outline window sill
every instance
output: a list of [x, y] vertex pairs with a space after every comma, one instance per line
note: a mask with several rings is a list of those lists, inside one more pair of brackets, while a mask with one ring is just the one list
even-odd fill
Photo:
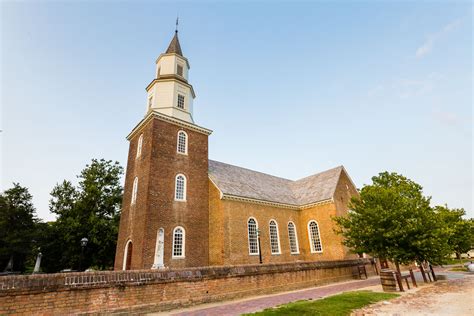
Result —
[[259, 253], [249, 253], [250, 256], [259, 256]]
[[187, 202], [187, 200], [182, 200], [174, 199], [175, 202]]
[[188, 153], [186, 153], [188, 152], [184, 153], [177, 151], [177, 154], [185, 156], [188, 156]]
[[185, 256], [179, 256], [181, 257], [173, 256], [172, 255], [172, 259], [181, 260], [181, 259], [185, 259]]

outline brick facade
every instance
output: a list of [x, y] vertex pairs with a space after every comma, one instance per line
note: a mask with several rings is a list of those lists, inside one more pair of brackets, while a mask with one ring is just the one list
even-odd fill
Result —
[[320, 285], [354, 278], [356, 265], [365, 263], [370, 276], [374, 272], [368, 260], [348, 260], [341, 261], [306, 262], [283, 264], [230, 266], [150, 271], [152, 270], [133, 271], [76, 273], [22, 276], [5, 276], [0, 279], [0, 315], [10, 314], [23, 315], [39, 314], [44, 315], [59, 315], [85, 313], [106, 314], [142, 313], [155, 312], [197, 304], [254, 295], [259, 295]]
[[[262, 258], [263, 263], [269, 263], [326, 260], [340, 260], [356, 258], [355, 254], [350, 253], [348, 249], [342, 245], [342, 237], [334, 232], [335, 224], [332, 218], [347, 213], [347, 205], [351, 197], [358, 194], [356, 189], [351, 182], [348, 176], [343, 171], [337, 185], [333, 200], [309, 208], [291, 209], [246, 202], [220, 199], [219, 189], [211, 182], [209, 183], [210, 235], [209, 252], [210, 256], [209, 261], [211, 265], [246, 264], [254, 264], [259, 263], [259, 255], [249, 255], [247, 222], [250, 217], [256, 219], [260, 230]], [[308, 231], [308, 222], [314, 220], [318, 223], [323, 251], [319, 253], [311, 253]], [[270, 242], [269, 223], [273, 218], [277, 223], [281, 254], [271, 254]], [[299, 254], [291, 254], [289, 242], [288, 226], [289, 220], [295, 224], [299, 250]]]
[[[118, 239], [115, 263], [115, 270], [121, 270], [123, 266], [125, 247], [129, 239], [133, 244], [131, 269], [149, 269], [153, 266], [158, 229], [164, 228], [164, 264], [168, 267], [180, 267], [203, 266], [208, 265], [208, 237], [209, 213], [208, 206], [209, 200], [207, 171], [208, 167], [208, 136], [200, 132], [159, 119], [154, 117], [141, 127], [131, 138], [125, 183], [123, 206]], [[185, 257], [181, 259], [172, 258], [172, 232], [177, 225], [183, 227], [185, 231]], [[174, 200], [175, 188], [175, 179], [177, 174], [184, 174], [187, 181], [186, 202]], [[182, 130], [188, 134], [188, 150], [187, 155], [177, 153], [177, 134]], [[136, 204], [131, 205], [133, 181], [138, 176], [138, 188]], [[136, 158], [139, 135], [143, 135], [142, 151], [140, 157]]]

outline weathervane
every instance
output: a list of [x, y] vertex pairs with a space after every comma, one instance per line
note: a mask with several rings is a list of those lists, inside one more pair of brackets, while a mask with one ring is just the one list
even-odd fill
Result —
[[176, 22], [176, 26], [175, 33], [178, 33], [178, 27], [179, 21], [179, 17], [177, 14]]

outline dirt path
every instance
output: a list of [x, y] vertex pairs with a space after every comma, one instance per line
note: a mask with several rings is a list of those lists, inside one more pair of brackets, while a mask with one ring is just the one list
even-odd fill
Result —
[[427, 287], [413, 293], [408, 294], [388, 302], [381, 302], [355, 312], [354, 315], [358, 316], [367, 315], [395, 316], [408, 315], [435, 315], [470, 316], [474, 315], [474, 275], [467, 275], [461, 279], [445, 281], [438, 281], [432, 286]]

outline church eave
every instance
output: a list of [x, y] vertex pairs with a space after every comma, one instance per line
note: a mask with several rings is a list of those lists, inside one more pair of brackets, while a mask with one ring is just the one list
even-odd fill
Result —
[[190, 84], [185, 80], [181, 77], [177, 75], [168, 75], [164, 76], [159, 77], [161, 78], [156, 78], [152, 80], [148, 86], [146, 88], [147, 93], [155, 83], [158, 82], [177, 81], [182, 84], [190, 88], [193, 98], [197, 97], [196, 96], [192, 85]]
[[157, 59], [156, 59], [155, 63], [159, 63], [158, 62], [162, 57], [169, 56], [176, 56], [181, 59], [182, 59], [186, 62], [188, 69], [190, 69], [190, 65], [188, 59], [185, 57], [175, 53], [161, 53]]
[[219, 190], [221, 194], [221, 200], [227, 200], [244, 202], [281, 208], [296, 210], [301, 210], [311, 208], [320, 205], [322, 205], [335, 202], [333, 198], [323, 200], [303, 205], [296, 205], [283, 203], [251, 198], [233, 195], [222, 193], [222, 192], [215, 183], [211, 179], [211, 181]]
[[155, 118], [164, 121], [168, 122], [172, 124], [186, 128], [209, 136], [212, 132], [212, 130], [184, 121], [179, 119], [168, 116], [154, 110], [149, 112], [149, 114], [136, 125], [134, 129], [133, 129], [125, 139], [130, 140], [135, 135], [140, 132], [143, 126], [144, 126], [151, 120]]

